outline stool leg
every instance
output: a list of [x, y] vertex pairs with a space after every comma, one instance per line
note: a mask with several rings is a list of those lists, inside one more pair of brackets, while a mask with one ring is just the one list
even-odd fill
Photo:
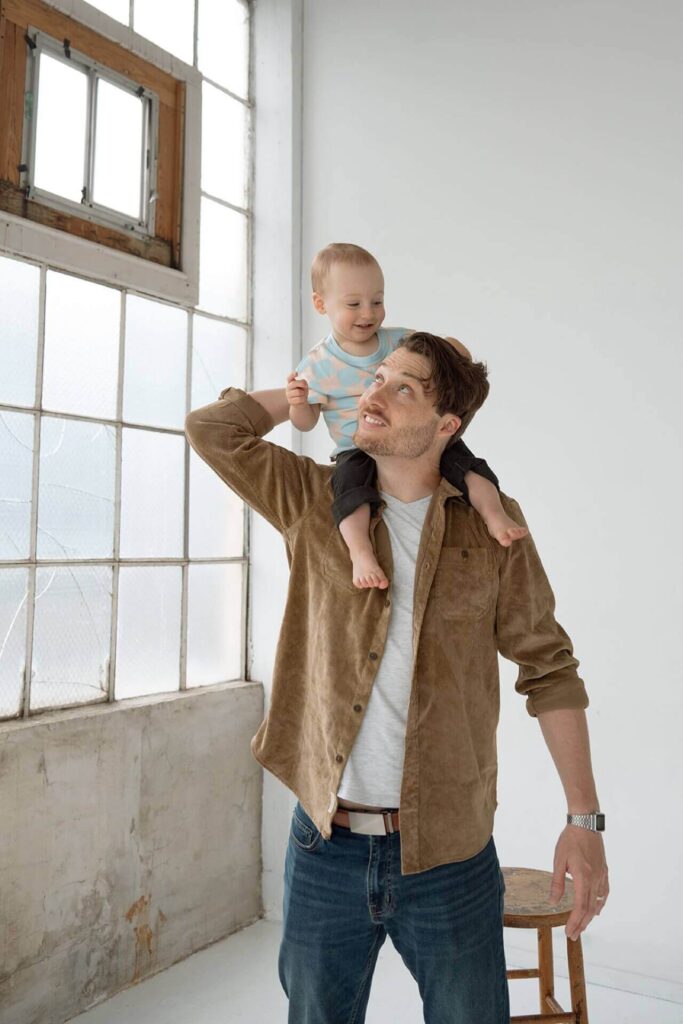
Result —
[[552, 934], [552, 929], [548, 927], [541, 927], [537, 929], [538, 935], [539, 990], [540, 1002], [540, 1013], [548, 1013], [548, 1006], [546, 1000], [547, 996], [554, 997], [554, 980]]
[[570, 987], [572, 1009], [576, 1016], [576, 1024], [588, 1024], [587, 1005], [581, 939], [580, 935], [575, 942], [567, 938], [568, 964]]

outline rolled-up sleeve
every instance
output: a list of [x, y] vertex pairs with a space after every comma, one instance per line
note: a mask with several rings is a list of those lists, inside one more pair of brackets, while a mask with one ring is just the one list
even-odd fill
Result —
[[185, 433], [192, 448], [246, 503], [270, 522], [275, 528], [284, 533], [300, 519], [329, 484], [323, 468], [312, 460], [298, 455], [276, 444], [263, 440], [262, 436], [274, 427], [273, 418], [260, 404], [239, 388], [229, 388], [222, 392], [219, 401], [188, 413], [185, 422]]
[[[587, 708], [589, 701], [584, 684], [577, 671], [578, 661], [574, 656], [572, 642], [555, 617], [555, 598], [531, 535], [506, 548], [499, 568], [499, 588], [496, 615], [496, 633], [498, 649], [501, 655], [520, 666], [515, 690], [526, 698], [527, 711], [532, 718], [545, 711], [563, 708]], [[503, 494], [503, 505], [510, 516], [523, 525], [527, 525], [518, 503]]]

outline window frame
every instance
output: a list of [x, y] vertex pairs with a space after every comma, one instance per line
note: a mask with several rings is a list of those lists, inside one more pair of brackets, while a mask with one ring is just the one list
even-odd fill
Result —
[[[202, 87], [202, 73], [82, 0], [0, 0], [0, 27], [35, 24], [44, 31], [68, 19], [67, 31], [75, 47], [82, 33], [96, 33], [102, 46], [109, 49], [112, 42], [123, 50], [127, 63], [137, 66], [143, 61], [150, 66], [150, 73], [175, 87], [178, 98], [175, 119], [182, 119], [182, 138], [172, 173], [182, 200], [173, 220], [176, 226], [178, 257], [175, 267], [138, 257], [134, 247], [146, 244], [135, 235], [128, 239], [134, 249], [122, 251], [91, 239], [85, 232], [74, 234], [21, 215], [12, 204], [0, 205], [0, 247], [6, 254], [47, 263], [56, 268], [106, 283], [131, 288], [154, 297], [195, 307], [199, 298], [199, 249]], [[10, 120], [9, 133], [21, 131], [22, 112], [16, 104], [14, 111], [0, 110], [0, 122]], [[0, 168], [7, 157], [0, 134]], [[93, 232], [97, 227], [80, 216], [79, 221]], [[22, 69], [20, 88], [22, 109], [25, 77]], [[0, 31], [0, 50], [6, 44]], [[118, 237], [126, 239], [126, 232], [117, 231]], [[118, 230], [99, 226], [104, 232]], [[251, 107], [250, 100], [241, 100]]]
[[[98, 224], [102, 224], [125, 230], [145, 238], [154, 236], [156, 199], [159, 117], [159, 98], [157, 93], [73, 48], [69, 48], [69, 57], [65, 51], [65, 44], [31, 25], [28, 34], [35, 44], [26, 63], [25, 108], [30, 104], [32, 109], [30, 128], [23, 133], [21, 185], [26, 191], [26, 198]], [[45, 53], [69, 67], [77, 67], [88, 76], [87, 118], [84, 172], [83, 176], [86, 193], [82, 202], [78, 203], [58, 194], [37, 187], [34, 182], [36, 155], [37, 113], [40, 101], [40, 58]], [[143, 137], [142, 158], [140, 170], [141, 202], [138, 218], [134, 219], [124, 213], [93, 201], [94, 167], [97, 124], [97, 93], [100, 81], [105, 81], [137, 96], [145, 102], [142, 130]]]

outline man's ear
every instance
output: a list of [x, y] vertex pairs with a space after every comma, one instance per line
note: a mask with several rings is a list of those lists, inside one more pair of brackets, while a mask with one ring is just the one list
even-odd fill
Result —
[[452, 437], [460, 428], [462, 422], [461, 418], [453, 414], [447, 414], [443, 423], [440, 429], [440, 433], [444, 436]]
[[321, 314], [325, 314], [326, 310], [324, 300], [322, 295], [316, 292], [312, 293], [312, 299], [314, 307], [317, 312]]

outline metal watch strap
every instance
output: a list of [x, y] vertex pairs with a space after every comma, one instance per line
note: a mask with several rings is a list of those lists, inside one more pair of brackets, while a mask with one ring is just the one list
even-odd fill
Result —
[[594, 831], [600, 832], [605, 831], [605, 814], [597, 811], [584, 814], [567, 814], [567, 823], [575, 825]]

